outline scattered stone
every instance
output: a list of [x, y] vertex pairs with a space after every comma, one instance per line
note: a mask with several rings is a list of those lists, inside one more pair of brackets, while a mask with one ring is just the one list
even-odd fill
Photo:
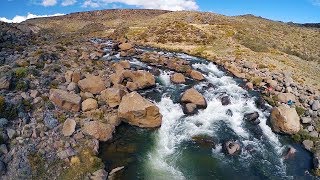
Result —
[[185, 77], [182, 73], [176, 73], [171, 76], [171, 80], [172, 82], [177, 84], [181, 84], [186, 82]]
[[194, 70], [193, 69], [190, 73], [191, 78], [195, 79], [196, 80], [201, 81], [205, 79], [201, 72]]
[[317, 138], [319, 137], [319, 133], [317, 131], [313, 131], [309, 133], [310, 136], [316, 138]]
[[71, 81], [75, 83], [79, 83], [77, 82], [80, 81], [81, 77], [81, 72], [79, 71], [74, 71], [72, 74]]
[[207, 103], [205, 99], [196, 89], [192, 88], [187, 90], [183, 93], [181, 100], [181, 102], [186, 103], [192, 103], [198, 106], [196, 107], [198, 108], [205, 108], [207, 107]]
[[301, 120], [303, 124], [310, 124], [312, 121], [313, 120], [309, 117], [302, 117]]
[[8, 120], [4, 118], [0, 118], [0, 128], [6, 127], [5, 126], [8, 124]]
[[69, 91], [73, 91], [76, 90], [77, 86], [78, 85], [74, 82], [71, 82], [67, 87], [68, 92]]
[[71, 136], [75, 130], [76, 124], [75, 120], [71, 119], [68, 119], [64, 122], [62, 132], [64, 136]]
[[93, 94], [98, 94], [102, 91], [106, 89], [106, 87], [103, 80], [98, 76], [89, 75], [84, 79], [80, 80], [78, 83], [79, 88], [83, 91], [85, 92], [89, 92]]
[[95, 171], [90, 178], [92, 180], [107, 180], [108, 176], [108, 174], [104, 169], [100, 169], [100, 170]]
[[0, 159], [0, 175], [4, 175], [6, 171], [6, 168], [4, 162], [3, 163]]
[[66, 82], [70, 83], [72, 81], [72, 77], [73, 71], [68, 70], [65, 74], [65, 78]]
[[305, 149], [309, 150], [310, 152], [311, 150], [314, 146], [314, 145], [313, 141], [309, 140], [304, 140], [302, 143]]
[[6, 130], [7, 132], [7, 136], [8, 134], [9, 139], [13, 139], [15, 137], [16, 133], [16, 131], [14, 129], [8, 128]]
[[320, 110], [320, 102], [317, 100], [313, 102], [311, 106], [311, 109], [315, 111]]
[[94, 137], [94, 138], [99, 140], [100, 141], [106, 141], [112, 138], [112, 134], [114, 130], [114, 126], [97, 121], [91, 121], [85, 123], [82, 129], [83, 133]]
[[0, 90], [3, 89], [9, 89], [11, 81], [11, 78], [8, 76], [4, 76], [0, 78]]
[[123, 77], [126, 79], [130, 78], [129, 79], [133, 81], [131, 82], [127, 82], [127, 83], [126, 87], [131, 91], [133, 91], [147, 88], [151, 87], [155, 85], [155, 79], [153, 75], [149, 72], [143, 70], [133, 71], [127, 71], [129, 70], [125, 71], [124, 70]]
[[30, 90], [30, 97], [35, 98], [38, 96], [39, 96], [39, 91], [37, 90]]
[[1, 144], [0, 147], [0, 154], [7, 154], [8, 153], [8, 149], [6, 145], [5, 144]]
[[47, 113], [49, 112], [45, 113], [44, 118], [43, 120], [46, 127], [50, 129], [56, 128], [55, 127], [59, 124], [57, 119], [53, 117], [53, 114], [51, 113]]
[[133, 48], [133, 45], [129, 43], [123, 43], [119, 45], [119, 47], [121, 51], [125, 51], [129, 50]]
[[279, 132], [289, 134], [294, 134], [300, 131], [300, 119], [295, 109], [296, 108], [290, 108], [289, 106], [285, 105], [281, 105], [281, 106], [273, 108], [271, 114], [271, 124], [275, 132]]
[[124, 169], [124, 166], [120, 166], [122, 167], [119, 167], [112, 169], [110, 173], [109, 174], [108, 179], [110, 180], [114, 180], [115, 178], [115, 174], [120, 171]]
[[72, 94], [66, 91], [57, 89], [51, 89], [50, 91], [50, 95], [49, 99], [57, 106], [66, 110], [76, 112], [80, 110], [81, 97], [75, 94]]
[[123, 61], [119, 61], [119, 64], [125, 69], [130, 69], [131, 66], [129, 61], [127, 60], [121, 60]]
[[234, 141], [228, 141], [223, 145], [226, 147], [224, 147], [226, 151], [227, 154], [230, 155], [235, 155], [239, 153], [240, 153], [241, 149], [241, 147], [239, 143]]
[[82, 111], [88, 111], [93, 110], [98, 108], [98, 104], [96, 100], [92, 98], [91, 98], [84, 100], [82, 103]]
[[254, 87], [252, 82], [248, 82], [247, 84], [246, 82], [246, 87], [247, 87], [252, 90]]
[[159, 108], [155, 105], [141, 96], [141, 95], [136, 92], [131, 93], [124, 96], [123, 97], [118, 109], [118, 117], [122, 119], [130, 124], [141, 127], [151, 128], [160, 126], [162, 121], [162, 116], [159, 111]]
[[296, 99], [294, 95], [290, 93], [279, 93], [277, 96], [279, 102], [284, 103], [286, 103], [290, 100], [294, 102], [296, 102]]

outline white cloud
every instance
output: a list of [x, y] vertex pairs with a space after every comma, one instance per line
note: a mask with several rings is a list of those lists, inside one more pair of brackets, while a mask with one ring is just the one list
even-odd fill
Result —
[[42, 3], [41, 4], [46, 7], [49, 6], [53, 6], [57, 4], [57, 0], [42, 0]]
[[69, 6], [74, 4], [78, 1], [76, 0], [62, 0], [64, 1], [60, 4], [63, 6]]
[[85, 0], [85, 1], [82, 6], [83, 7], [88, 7], [95, 8], [100, 7], [100, 4], [99, 3], [94, 1], [95, 0], [91, 1], [93, 0]]
[[128, 5], [136, 6], [141, 8], [152, 9], [174, 10], [172, 11], [180, 10], [197, 10], [199, 7], [196, 2], [195, 0], [145, 0], [86, 0], [83, 5], [83, 7], [98, 7], [112, 3], [122, 3]]
[[316, 6], [320, 6], [320, 0], [311, 0], [312, 4]]
[[25, 21], [25, 20], [35, 18], [45, 17], [60, 16], [65, 14], [62, 14], [58, 13], [51, 15], [35, 15], [31, 13], [27, 13], [29, 14], [26, 16], [21, 16], [17, 15], [12, 19], [8, 19], [4, 17], [0, 17], [0, 21], [6, 22], [9, 23], [19, 23]]

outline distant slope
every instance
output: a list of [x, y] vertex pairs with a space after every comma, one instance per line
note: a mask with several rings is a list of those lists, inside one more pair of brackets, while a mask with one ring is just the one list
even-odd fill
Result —
[[243, 59], [257, 63], [262, 67], [266, 67], [272, 70], [284, 71], [285, 70], [292, 71], [297, 81], [314, 85], [320, 88], [320, 76], [319, 72], [320, 54], [320, 29], [293, 25], [286, 23], [274, 21], [251, 15], [235, 16], [230, 17], [212, 13], [189, 11], [181, 11], [175, 12], [156, 10], [107, 10], [88, 12], [74, 13], [63, 16], [28, 20], [23, 24], [37, 26], [41, 29], [40, 33], [51, 36], [51, 40], [55, 39], [61, 41], [62, 44], [68, 44], [72, 39], [86, 37], [109, 37], [118, 38], [125, 37], [137, 43], [177, 50], [205, 57], [212, 60], [217, 59], [224, 61]]

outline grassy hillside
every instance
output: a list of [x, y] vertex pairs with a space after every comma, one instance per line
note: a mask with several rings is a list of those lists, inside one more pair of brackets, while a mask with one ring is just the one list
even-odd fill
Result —
[[108, 10], [101, 11], [78, 13], [57, 17], [28, 20], [24, 24], [35, 25], [41, 28], [40, 33], [45, 33], [51, 35], [49, 39], [59, 41], [63, 44], [67, 44], [79, 37], [109, 37], [118, 38], [125, 37], [139, 44], [148, 45], [165, 48], [171, 50], [182, 51], [187, 53], [204, 57], [221, 64], [230, 63], [241, 59], [256, 63], [261, 68], [267, 68], [271, 71], [291, 71], [295, 80], [300, 83], [320, 88], [320, 64], [320, 29], [303, 27], [291, 24], [273, 21], [250, 15], [231, 17], [210, 13], [183, 11], [175, 12], [155, 10]]

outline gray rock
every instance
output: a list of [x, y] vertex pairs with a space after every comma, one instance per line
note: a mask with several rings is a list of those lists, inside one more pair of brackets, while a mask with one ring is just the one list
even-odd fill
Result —
[[313, 127], [315, 126], [309, 125], [307, 128], [308, 131], [310, 132], [314, 131], [315, 128]]
[[7, 134], [9, 138], [10, 139], [11, 139], [16, 135], [16, 131], [10, 128], [7, 128], [7, 130], [6, 128]]
[[319, 135], [317, 131], [313, 131], [308, 134], [312, 137], [318, 138]]
[[4, 118], [1, 118], [0, 121], [0, 127], [2, 128], [8, 124], [8, 120]]
[[52, 129], [55, 128], [59, 124], [57, 119], [54, 118], [52, 113], [48, 112], [45, 114], [45, 115], [43, 120], [46, 127], [50, 128], [48, 129]]
[[73, 91], [76, 90], [77, 86], [77, 84], [73, 82], [71, 82], [67, 87], [68, 92], [69, 91]]
[[231, 141], [229, 141], [225, 143], [225, 147], [226, 153], [230, 155], [234, 155], [240, 152], [241, 150], [240, 144], [237, 142]]
[[35, 90], [31, 90], [30, 92], [30, 96], [33, 98], [35, 98], [39, 95], [39, 91]]
[[5, 174], [6, 170], [5, 164], [0, 160], [0, 175], [1, 175]]
[[307, 124], [311, 123], [312, 119], [309, 117], [303, 117], [302, 116], [301, 121], [303, 124]]
[[0, 78], [0, 90], [3, 89], [9, 89], [11, 81], [11, 78], [8, 76], [4, 76]]
[[108, 178], [108, 174], [104, 169], [100, 169], [100, 170], [95, 171], [90, 178], [93, 180], [106, 180]]
[[312, 110], [316, 111], [320, 109], [320, 102], [318, 101], [314, 101], [311, 106]]
[[311, 150], [312, 149], [314, 145], [313, 141], [309, 140], [304, 140], [302, 143], [305, 149], [309, 150], [310, 152]]
[[3, 154], [7, 154], [8, 152], [7, 146], [5, 144], [1, 144], [0, 147], [0, 153]]

